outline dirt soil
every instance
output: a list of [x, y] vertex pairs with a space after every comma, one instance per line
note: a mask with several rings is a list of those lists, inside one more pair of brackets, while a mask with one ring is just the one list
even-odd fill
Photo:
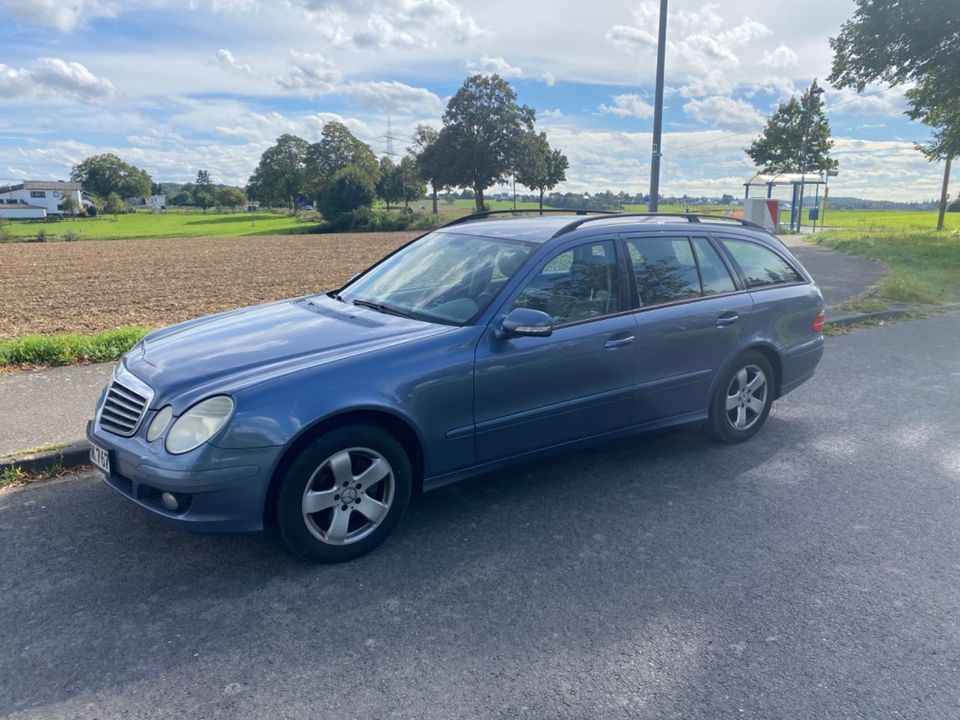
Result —
[[222, 310], [336, 288], [352, 275], [419, 233], [380, 233], [148, 239], [0, 245], [0, 338], [7, 339], [25, 335], [70, 332], [88, 333], [134, 324], [155, 328]]

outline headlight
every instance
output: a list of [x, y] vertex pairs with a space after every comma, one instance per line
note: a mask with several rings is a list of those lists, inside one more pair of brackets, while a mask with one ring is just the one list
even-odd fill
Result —
[[202, 401], [190, 408], [176, 420], [168, 433], [165, 444], [167, 451], [173, 454], [181, 454], [196, 448], [206, 442], [226, 424], [234, 409], [234, 401], [229, 396], [215, 396]]
[[161, 436], [169, 423], [172, 416], [172, 407], [168, 405], [162, 408], [158, 411], [148, 428], [146, 436], [147, 442], [152, 442]]

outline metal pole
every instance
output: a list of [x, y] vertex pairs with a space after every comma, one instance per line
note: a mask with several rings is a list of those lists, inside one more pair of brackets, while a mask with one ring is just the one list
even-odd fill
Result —
[[824, 227], [825, 215], [827, 208], [829, 188], [829, 170], [827, 170], [825, 177], [825, 190], [823, 198], [823, 204], [820, 216], [820, 229], [822, 233]]
[[949, 155], [946, 159], [939, 210], [937, 228], [938, 232], [943, 230], [948, 196], [948, 186], [952, 159]]
[[648, 210], [652, 212], [657, 212], [659, 203], [659, 189], [663, 106], [667, 13], [668, 0], [660, 0], [660, 7], [655, 100], [651, 166], [650, 191], [650, 200]]

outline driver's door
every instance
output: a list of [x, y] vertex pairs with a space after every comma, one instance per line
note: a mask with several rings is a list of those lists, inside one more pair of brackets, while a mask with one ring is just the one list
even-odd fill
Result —
[[503, 307], [498, 319], [515, 307], [529, 307], [549, 313], [554, 319], [554, 331], [549, 337], [520, 337], [497, 339], [493, 322], [481, 339], [476, 350], [475, 394], [476, 447], [479, 463], [512, 456], [619, 429], [629, 424], [637, 344], [635, 340], [636, 323], [629, 311], [625, 271], [615, 240], [594, 240], [560, 252], [543, 262], [517, 293]]

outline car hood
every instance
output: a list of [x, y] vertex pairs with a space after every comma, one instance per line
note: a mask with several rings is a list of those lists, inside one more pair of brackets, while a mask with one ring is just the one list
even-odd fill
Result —
[[351, 305], [320, 295], [251, 307], [194, 320], [151, 333], [123, 359], [127, 369], [155, 389], [154, 407], [158, 407], [187, 392], [189, 402], [211, 393], [230, 392], [273, 377], [453, 330], [450, 326], [407, 319]]

